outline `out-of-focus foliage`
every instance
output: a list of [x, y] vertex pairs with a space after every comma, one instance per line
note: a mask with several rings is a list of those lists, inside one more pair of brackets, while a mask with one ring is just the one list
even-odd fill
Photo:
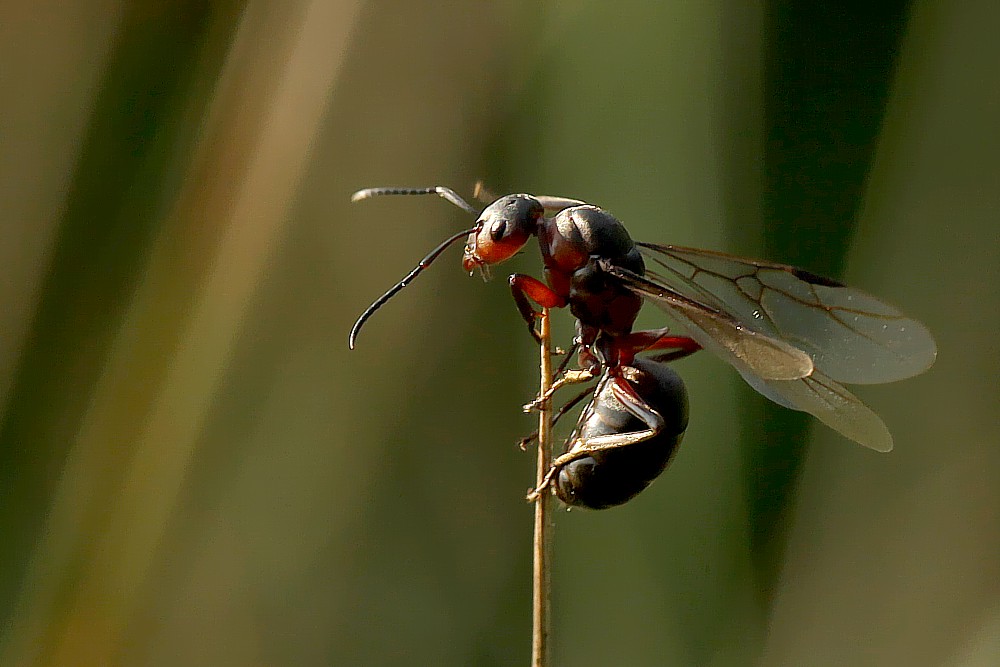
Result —
[[[43, 1], [6, 9], [0, 22], [0, 254], [0, 476], [1, 665], [511, 665], [528, 659], [531, 510], [523, 501], [534, 461], [512, 445], [533, 423], [517, 409], [533, 392], [536, 355], [502, 283], [466, 279], [453, 251], [376, 315], [351, 354], [345, 340], [354, 317], [438, 241], [469, 222], [458, 210], [430, 197], [349, 204], [351, 191], [371, 185], [449, 185], [466, 194], [481, 176], [496, 190], [560, 194], [595, 202], [621, 216], [637, 239], [709, 247], [800, 264], [871, 290], [926, 322], [937, 336], [941, 357], [929, 374], [897, 385], [859, 389], [896, 435], [896, 451], [880, 456], [758, 398], [724, 364], [701, 354], [677, 364], [691, 394], [692, 418], [684, 446], [667, 474], [642, 496], [615, 511], [562, 513], [557, 517], [554, 622], [557, 665], [1000, 665], [1000, 356], [995, 336], [1000, 327], [1000, 113], [998, 5], [982, 0], [857, 3], [611, 3], [202, 2]], [[530, 250], [511, 263], [510, 271], [540, 272]], [[569, 315], [560, 315], [560, 340], [571, 332]], [[640, 323], [663, 325], [659, 310]]]

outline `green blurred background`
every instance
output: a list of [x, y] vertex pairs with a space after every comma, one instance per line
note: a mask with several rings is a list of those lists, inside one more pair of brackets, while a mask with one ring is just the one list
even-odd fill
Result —
[[[1000, 5], [989, 0], [853, 2], [338, 2], [39, 0], [0, 8], [0, 223], [3, 235], [0, 292], [0, 601], [3, 607], [0, 665], [517, 665], [528, 663], [531, 509], [523, 500], [534, 462], [512, 444], [534, 426], [518, 409], [536, 388], [536, 354], [503, 283], [467, 279], [454, 250], [372, 319], [353, 354], [345, 340], [356, 315], [438, 241], [470, 221], [457, 209], [430, 198], [348, 203], [352, 190], [372, 185], [449, 185], [466, 194], [480, 177], [497, 190], [567, 195], [603, 205], [624, 220], [636, 239], [701, 246], [794, 263], [869, 289], [930, 325], [941, 353], [931, 372], [899, 385], [858, 389], [894, 431], [896, 451], [879, 456], [754, 395], [725, 364], [702, 354], [676, 364], [688, 383], [693, 413], [685, 443], [667, 475], [621, 509], [557, 515], [553, 636], [557, 665], [941, 665], [961, 667], [1000, 665], [1000, 287]], [[527, 252], [497, 272], [539, 272], [537, 253]], [[640, 323], [662, 327], [664, 316], [653, 308]], [[571, 331], [568, 313], [555, 326], [562, 341]]]

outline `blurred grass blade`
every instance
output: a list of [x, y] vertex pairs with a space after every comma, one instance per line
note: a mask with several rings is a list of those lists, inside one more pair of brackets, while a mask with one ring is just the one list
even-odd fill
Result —
[[[72, 449], [54, 503], [47, 532], [28, 575], [17, 633], [6, 646], [4, 664], [113, 664], [131, 614], [143, 594], [146, 577], [184, 480], [185, 470], [199, 440], [200, 429], [230, 355], [246, 309], [283, 229], [341, 60], [322, 55], [343, 48], [355, 10], [354, 4], [271, 5], [261, 2], [246, 7], [220, 73], [192, 164], [187, 168], [181, 193], [156, 238], [142, 282], [135, 292]], [[107, 514], [93, 511], [102, 505], [111, 509]], [[340, 33], [330, 34], [330, 25], [340, 26]]]

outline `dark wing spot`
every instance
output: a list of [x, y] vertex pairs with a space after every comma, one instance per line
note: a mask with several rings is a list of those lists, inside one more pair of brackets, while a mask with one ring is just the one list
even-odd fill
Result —
[[836, 288], [842, 287], [846, 287], [846, 285], [828, 278], [823, 277], [805, 270], [796, 268], [791, 271], [794, 276], [810, 284]]

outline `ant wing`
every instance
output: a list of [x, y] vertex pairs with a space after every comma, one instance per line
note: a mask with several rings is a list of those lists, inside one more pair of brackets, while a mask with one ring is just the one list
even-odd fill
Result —
[[750, 374], [766, 380], [795, 380], [809, 376], [815, 369], [809, 354], [781, 340], [749, 328], [722, 310], [689, 298], [667, 286], [657, 283], [626, 269], [616, 266], [602, 259], [599, 264], [603, 270], [621, 280], [629, 289], [659, 305], [683, 325], [691, 337], [703, 347], [725, 360], [744, 374]]
[[[701, 346], [715, 353], [735, 368], [749, 385], [761, 394], [784, 407], [809, 413], [846, 437], [876, 451], [890, 451], [893, 446], [892, 437], [881, 419], [855, 396], [816, 365], [797, 377], [774, 377], [781, 374], [775, 371], [792, 369], [797, 355], [781, 352], [787, 348], [809, 359], [809, 354], [761, 331], [752, 329], [730, 312], [712, 292], [703, 292], [701, 301], [696, 301], [667, 286], [603, 261], [602, 269], [622, 280], [624, 284], [638, 294], [654, 302], [675, 318]], [[764, 340], [773, 354], [759, 355]]]
[[893, 449], [893, 438], [881, 418], [845, 388], [818, 370], [808, 377], [790, 381], [764, 380], [757, 376], [747, 374], [740, 370], [741, 375], [755, 390], [778, 404], [788, 408], [809, 413], [828, 426], [851, 440], [876, 451], [887, 452]]
[[[831, 382], [870, 384], [890, 382], [917, 375], [931, 366], [936, 358], [936, 345], [929, 331], [922, 323], [907, 317], [898, 310], [863, 292], [788, 265], [750, 260], [719, 252], [674, 246], [639, 243], [648, 269], [640, 284], [625, 278], [626, 284], [634, 291], [655, 302], [670, 314], [677, 315], [677, 309], [664, 294], [685, 298], [707, 311], [735, 322], [742, 328], [783, 342], [808, 354], [816, 368]], [[765, 380], [777, 379], [761, 373], [750, 363], [750, 370]], [[692, 331], [692, 337], [704, 346], [700, 337]], [[682, 324], [689, 324], [682, 315]]]

